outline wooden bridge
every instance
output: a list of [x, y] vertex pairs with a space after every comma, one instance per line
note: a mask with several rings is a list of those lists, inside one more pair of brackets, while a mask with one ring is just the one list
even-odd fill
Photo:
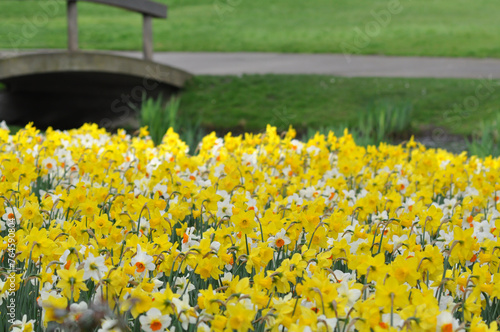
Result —
[[[153, 41], [152, 18], [167, 18], [167, 6], [147, 0], [63, 0], [67, 2], [68, 38], [68, 51], [43, 51], [15, 53], [0, 60], [0, 81], [7, 87], [0, 91], [0, 118], [12, 124], [23, 124], [33, 120], [38, 127], [54, 126], [60, 128], [68, 128], [80, 125], [85, 122], [95, 122], [107, 128], [125, 125], [133, 119], [144, 98], [156, 98], [161, 95], [167, 98], [182, 88], [191, 75], [185, 71], [153, 62]], [[125, 57], [108, 52], [79, 50], [78, 39], [77, 6], [78, 1], [84, 1], [113, 6], [143, 14], [143, 59]]]

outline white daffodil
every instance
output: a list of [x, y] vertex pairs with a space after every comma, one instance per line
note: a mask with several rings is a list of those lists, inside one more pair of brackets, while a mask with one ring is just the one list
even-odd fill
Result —
[[286, 231], [285, 229], [281, 229], [275, 236], [269, 237], [268, 242], [270, 246], [276, 248], [280, 248], [291, 243], [291, 239], [286, 235]]
[[101, 328], [96, 332], [122, 332], [122, 330], [119, 326], [119, 323], [117, 319], [113, 319], [108, 317], [105, 317], [101, 323]]
[[361, 291], [358, 289], [350, 289], [347, 281], [342, 281], [340, 284], [339, 288], [337, 289], [339, 296], [339, 297], [348, 299], [347, 300], [347, 306], [350, 307], [354, 306], [355, 302], [359, 299], [361, 295]]
[[162, 332], [168, 329], [171, 323], [171, 317], [168, 315], [163, 315], [159, 309], [155, 308], [151, 308], [147, 313], [139, 318], [142, 330], [148, 332]]
[[58, 161], [53, 158], [48, 157], [43, 160], [42, 161], [41, 166], [42, 164], [42, 169], [46, 169], [49, 173], [54, 173], [57, 171]]
[[89, 311], [87, 303], [82, 301], [83, 302], [77, 303], [72, 303], [70, 306], [69, 314], [69, 318], [73, 321], [78, 322], [84, 313], [85, 314], [88, 310], [91, 314], [92, 312], [93, 311]]
[[12, 326], [11, 332], [30, 332], [34, 331], [34, 325], [36, 321], [34, 319], [30, 320], [27, 320], [27, 315], [23, 315], [23, 316], [22, 320], [15, 320]]
[[18, 211], [16, 207], [7, 207], [5, 208], [5, 212], [1, 217], [3, 221], [8, 222], [16, 222], [18, 225], [20, 221], [20, 219], [22, 216], [20, 212]]
[[189, 297], [187, 293], [180, 299], [178, 298], [173, 298], [171, 302], [175, 305], [180, 322], [183, 330], [187, 330], [190, 323], [191, 324], [196, 324], [196, 319], [195, 314], [193, 308], [189, 304]]
[[231, 204], [231, 198], [229, 197], [225, 199], [225, 200], [217, 202], [217, 209], [218, 209], [216, 214], [217, 218], [222, 218], [226, 216], [232, 216], [232, 210], [234, 206], [235, 205]]
[[136, 272], [141, 273], [147, 270], [151, 271], [155, 270], [155, 265], [153, 261], [153, 257], [149, 255], [142, 251], [142, 249], [138, 243], [137, 247], [137, 251], [136, 254], [132, 259], [130, 264], [136, 267]]
[[195, 289], [194, 285], [192, 285], [187, 277], [177, 277], [175, 281], [175, 285], [177, 288], [176, 293], [180, 295], [182, 294], [186, 294]]
[[317, 325], [318, 331], [323, 332], [331, 332], [335, 331], [335, 328], [337, 324], [337, 318], [331, 317], [333, 318], [328, 318], [324, 315], [320, 315], [319, 317], [318, 315], [318, 323]]
[[453, 316], [450, 311], [442, 311], [437, 317], [436, 331], [456, 331], [459, 327], [459, 321], [455, 318]]
[[108, 268], [105, 264], [104, 257], [100, 256], [96, 257], [90, 252], [89, 255], [84, 262], [84, 275], [83, 277], [85, 281], [91, 278], [96, 281], [100, 281], [104, 277], [108, 270]]
[[182, 246], [182, 250], [183, 252], [187, 252], [192, 246], [199, 245], [198, 239], [199, 241], [200, 237], [194, 234], [195, 230], [195, 227], [188, 227], [183, 235]]

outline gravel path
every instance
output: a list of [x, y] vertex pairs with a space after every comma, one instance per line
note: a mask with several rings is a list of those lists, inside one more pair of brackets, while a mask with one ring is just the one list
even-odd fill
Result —
[[[500, 78], [500, 59], [448, 58], [416, 57], [361, 56], [334, 54], [287, 54], [265, 53], [185, 53], [173, 52], [167, 53], [157, 52], [154, 57], [156, 61], [184, 69], [194, 74], [213, 75], [271, 74], [322, 74], [352, 77], [400, 77], [459, 78]], [[140, 53], [122, 52], [127, 55], [140, 56]]]
[[[289, 54], [267, 53], [206, 53], [178, 52], [155, 52], [154, 57], [155, 61], [180, 68], [197, 75], [231, 75], [254, 74], [321, 74], [351, 77], [389, 77], [424, 78], [500, 78], [500, 59], [452, 58], [428, 57], [411, 57], [350, 55], [334, 54]], [[114, 52], [125, 56], [142, 57], [142, 52]], [[0, 57], [12, 55], [12, 52], [0, 51]]]

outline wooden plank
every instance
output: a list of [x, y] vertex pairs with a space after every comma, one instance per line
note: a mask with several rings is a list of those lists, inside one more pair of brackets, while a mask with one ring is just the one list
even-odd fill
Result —
[[77, 51], [79, 47], [78, 46], [78, 32], [77, 9], [77, 4], [76, 0], [69, 0], [67, 4], [67, 10], [68, 32], [68, 50], [72, 52]]
[[143, 15], [143, 51], [144, 59], [152, 61], [153, 59], [153, 40], [152, 21], [152, 17], [148, 15]]
[[[167, 18], [167, 6], [162, 4], [147, 0], [78, 0], [80, 1], [84, 1], [103, 4], [113, 6], [132, 11], [142, 13], [142, 14], [157, 18]], [[66, 0], [71, 1], [73, 0]]]

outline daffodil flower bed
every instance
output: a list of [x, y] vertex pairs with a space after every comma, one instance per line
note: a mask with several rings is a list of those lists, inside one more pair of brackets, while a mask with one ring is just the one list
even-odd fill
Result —
[[37, 331], [58, 329], [68, 331], [370, 331], [496, 331], [500, 311], [499, 174], [500, 160], [455, 155], [442, 150], [428, 149], [411, 140], [402, 145], [357, 146], [346, 131], [342, 137], [317, 135], [307, 142], [298, 142], [292, 129], [280, 136], [271, 126], [263, 134], [218, 138], [213, 134], [204, 137], [196, 154], [190, 155], [178, 135], [170, 129], [156, 148], [144, 128], [136, 138], [121, 131], [112, 135], [92, 124], [76, 130], [39, 132], [30, 125], [11, 136], [6, 128], [0, 129], [0, 171], [1, 229], [0, 312], [3, 331]]

